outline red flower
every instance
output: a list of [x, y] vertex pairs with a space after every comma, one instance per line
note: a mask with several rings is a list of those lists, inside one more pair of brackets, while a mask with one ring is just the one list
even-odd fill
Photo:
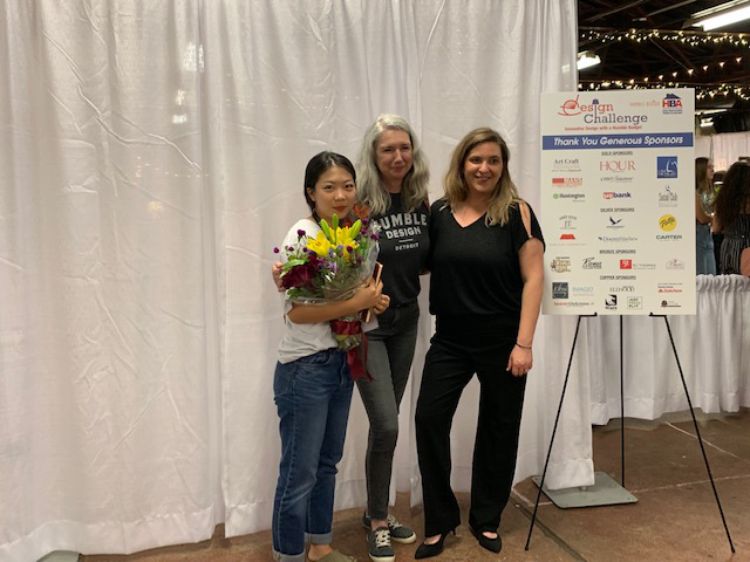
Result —
[[293, 267], [285, 273], [281, 279], [281, 284], [284, 289], [299, 288], [305, 287], [309, 288], [313, 288], [313, 282], [319, 270], [319, 259], [314, 255], [310, 255], [308, 262]]

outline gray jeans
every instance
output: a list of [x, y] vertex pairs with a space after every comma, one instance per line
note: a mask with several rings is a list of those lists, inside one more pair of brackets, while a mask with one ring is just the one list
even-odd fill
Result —
[[365, 464], [368, 499], [367, 514], [374, 519], [386, 519], [388, 513], [389, 493], [394, 455], [398, 434], [398, 416], [399, 406], [405, 390], [414, 354], [419, 316], [419, 307], [416, 300], [397, 308], [389, 309], [379, 317], [379, 329], [368, 333], [368, 348], [367, 367], [373, 381], [358, 380], [357, 384], [370, 424]]

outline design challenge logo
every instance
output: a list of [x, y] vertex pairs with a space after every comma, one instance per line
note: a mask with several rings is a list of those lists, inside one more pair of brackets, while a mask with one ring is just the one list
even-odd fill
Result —
[[678, 177], [678, 156], [657, 156], [657, 178], [663, 178], [672, 179]]
[[681, 114], [683, 109], [681, 98], [674, 94], [668, 93], [662, 101], [662, 110], [663, 114]]

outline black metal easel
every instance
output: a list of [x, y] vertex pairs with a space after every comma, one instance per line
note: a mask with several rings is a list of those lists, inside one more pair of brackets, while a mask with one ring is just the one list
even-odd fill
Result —
[[[705, 450], [696, 417], [670, 327], [667, 316], [650, 313], [650, 317], [664, 319], [670, 341], [676, 361], [700, 448], [729, 545], [732, 553], [736, 552], [726, 521], [724, 513]], [[551, 454], [569, 378], [574, 353], [580, 328], [581, 318], [586, 317], [595, 317], [599, 315], [595, 313], [590, 315], [579, 315], [567, 367], [558, 408], [546, 457], [541, 480], [538, 485], [538, 490], [531, 521], [525, 546], [525, 550], [529, 550], [531, 538], [537, 515], [539, 503]], [[624, 422], [624, 380], [623, 357], [623, 318], [621, 314], [620, 319], [620, 390], [621, 422], [621, 484], [624, 488], [625, 477]]]

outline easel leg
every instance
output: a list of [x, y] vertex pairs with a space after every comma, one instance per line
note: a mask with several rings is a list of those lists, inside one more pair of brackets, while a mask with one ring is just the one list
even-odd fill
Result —
[[578, 337], [582, 317], [578, 316], [575, 333], [572, 345], [563, 386], [562, 389], [558, 408], [553, 427], [553, 429], [539, 486], [531, 521], [525, 546], [525, 550], [529, 551], [530, 541], [535, 523], [540, 499], [546, 476], [548, 466], [555, 437], [557, 430], [570, 373], [574, 352]]
[[695, 415], [694, 410], [678, 355], [667, 316], [663, 316], [680, 375], [684, 391], [687, 399], [697, 438], [715, 498], [721, 517], [724, 528], [732, 553], [736, 552], [725, 517], [721, 503], [711, 470]]

